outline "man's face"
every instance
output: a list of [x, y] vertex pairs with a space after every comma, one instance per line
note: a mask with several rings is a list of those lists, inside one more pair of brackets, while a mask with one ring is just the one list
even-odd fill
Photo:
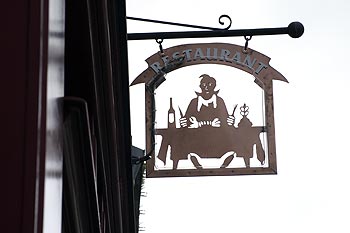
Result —
[[216, 85], [214, 80], [208, 79], [202, 79], [200, 85], [200, 87], [202, 91], [202, 97], [207, 100], [211, 98], [214, 93], [214, 89]]

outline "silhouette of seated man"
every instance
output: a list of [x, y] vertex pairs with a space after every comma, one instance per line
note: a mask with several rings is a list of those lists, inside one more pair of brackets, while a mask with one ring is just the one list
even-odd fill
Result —
[[235, 117], [229, 115], [225, 104], [223, 99], [217, 95], [219, 91], [214, 91], [216, 84], [216, 80], [205, 73], [199, 77], [202, 78], [200, 83], [201, 93], [196, 92], [197, 97], [191, 100], [184, 117], [180, 118], [180, 123], [181, 127], [196, 128], [211, 126], [212, 127], [219, 127], [225, 123], [230, 126], [234, 125]]
[[[229, 115], [225, 104], [223, 99], [218, 95], [219, 90], [215, 91], [216, 84], [216, 80], [212, 77], [206, 74], [202, 74], [199, 78], [201, 78], [200, 85], [201, 93], [196, 92], [197, 97], [192, 99], [188, 107], [184, 117], [180, 117], [180, 123], [181, 127], [193, 128], [208, 127], [220, 127], [224, 125], [233, 126], [235, 120], [234, 116]], [[190, 159], [196, 168], [202, 168], [198, 161], [196, 157], [189, 155]], [[228, 161], [226, 163], [231, 161], [233, 157]]]

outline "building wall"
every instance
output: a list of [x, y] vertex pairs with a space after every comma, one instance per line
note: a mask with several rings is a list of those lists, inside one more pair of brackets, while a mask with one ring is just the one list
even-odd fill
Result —
[[[53, 14], [49, 14], [48, 0], [16, 0], [12, 1], [1, 1], [0, 6], [0, 24], [3, 31], [0, 44], [1, 48], [0, 109], [1, 129], [2, 133], [0, 150], [1, 156], [1, 170], [4, 187], [1, 193], [1, 207], [4, 208], [1, 228], [1, 232], [42, 232], [43, 222], [50, 218], [43, 218], [49, 212], [43, 213], [44, 206], [54, 205], [60, 206], [60, 197], [53, 199], [44, 198], [45, 180], [52, 176], [50, 165], [53, 160], [59, 161], [63, 154], [59, 150], [59, 140], [50, 143], [47, 139], [57, 134], [58, 125], [60, 121], [52, 111], [58, 112], [57, 97], [61, 97], [63, 92], [63, 59], [63, 54], [55, 52], [62, 50], [62, 42], [52, 44], [53, 40], [48, 38], [48, 32], [53, 20]], [[60, 224], [60, 209], [45, 208], [52, 211], [58, 226]], [[55, 167], [54, 175], [60, 184], [60, 167]], [[62, 16], [58, 11], [63, 8], [58, 8], [54, 11]], [[49, 188], [52, 193], [58, 190]], [[64, 1], [55, 1], [60, 4]]]
[[[103, 232], [135, 232], [131, 167], [131, 147], [127, 61], [125, 1], [97, 0], [81, 1], [85, 8], [81, 11], [81, 5], [65, 8], [74, 5], [74, 0], [26, 0], [13, 0], [0, 2], [0, 25], [3, 31], [0, 38], [0, 113], [1, 135], [0, 160], [2, 185], [0, 204], [2, 212], [0, 232], [22, 233], [61, 232], [62, 206], [62, 196], [67, 188], [62, 185], [64, 152], [63, 111], [66, 95], [82, 98], [87, 104], [91, 127], [92, 162], [94, 166], [83, 172], [83, 176], [90, 174], [87, 183], [82, 184], [83, 188], [96, 185], [97, 189], [95, 201], [97, 208], [90, 208], [88, 215], [93, 219], [98, 219], [90, 229], [97, 229]], [[75, 49], [81, 38], [75, 29], [80, 27], [79, 20], [86, 26], [82, 31], [87, 34], [81, 51]], [[63, 53], [66, 41], [65, 24], [72, 30], [68, 40], [72, 50], [69, 56]], [[74, 57], [86, 57], [84, 67]], [[73, 209], [79, 197], [68, 205]], [[68, 58], [69, 72], [63, 66]], [[66, 24], [65, 19], [68, 14], [71, 21]], [[65, 15], [65, 9], [74, 10]], [[67, 232], [73, 232], [68, 225]], [[88, 204], [90, 199], [86, 198]]]

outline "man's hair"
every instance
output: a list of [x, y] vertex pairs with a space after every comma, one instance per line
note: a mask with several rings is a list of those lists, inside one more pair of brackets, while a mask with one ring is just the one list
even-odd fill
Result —
[[[201, 79], [201, 83], [204, 82], [209, 83], [207, 82], [212, 82], [214, 85], [214, 90], [216, 86], [216, 82], [215, 78], [212, 77], [206, 74], [202, 74], [199, 78], [203, 78]], [[194, 92], [198, 95], [196, 96], [202, 96], [203, 94], [204, 93]], [[215, 90], [213, 94], [217, 95], [219, 91], [218, 89], [216, 92]]]
[[203, 78], [201, 79], [201, 83], [204, 82], [209, 83], [207, 82], [211, 82], [215, 85], [213, 86], [216, 86], [216, 82], [215, 78], [212, 77], [206, 74], [202, 74], [199, 78]]

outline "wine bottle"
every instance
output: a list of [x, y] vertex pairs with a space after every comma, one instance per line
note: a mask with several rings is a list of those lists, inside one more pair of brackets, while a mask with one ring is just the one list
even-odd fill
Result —
[[176, 128], [175, 119], [175, 111], [173, 107], [172, 98], [171, 96], [170, 98], [170, 107], [168, 111], [168, 128]]

